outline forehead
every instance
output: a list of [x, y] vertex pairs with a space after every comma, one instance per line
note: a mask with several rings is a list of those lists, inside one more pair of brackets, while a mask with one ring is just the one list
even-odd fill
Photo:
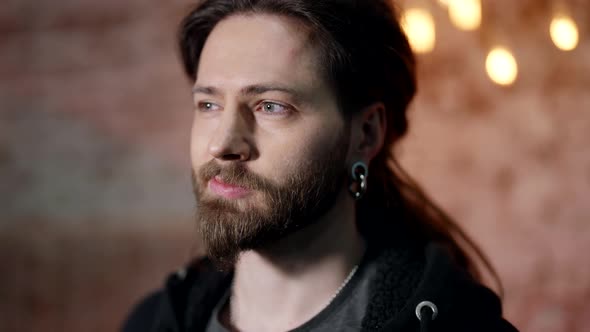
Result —
[[202, 83], [216, 85], [233, 84], [237, 87], [264, 82], [288, 82], [294, 84], [312, 84], [319, 79], [320, 73], [315, 48], [311, 42], [309, 29], [295, 19], [277, 15], [259, 14], [244, 14], [229, 17], [218, 23], [209, 36], [201, 54], [197, 75], [197, 80]]

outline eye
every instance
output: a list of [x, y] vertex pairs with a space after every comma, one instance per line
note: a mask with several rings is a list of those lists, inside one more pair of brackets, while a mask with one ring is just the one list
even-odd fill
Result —
[[260, 107], [262, 112], [268, 114], [275, 115], [284, 115], [288, 114], [291, 110], [291, 108], [290, 107], [279, 103], [274, 102], [270, 102], [266, 101], [268, 102], [262, 102], [259, 107]]
[[214, 103], [210, 102], [199, 102], [197, 105], [198, 110], [202, 112], [207, 112], [216, 111], [220, 109], [221, 107], [218, 105]]

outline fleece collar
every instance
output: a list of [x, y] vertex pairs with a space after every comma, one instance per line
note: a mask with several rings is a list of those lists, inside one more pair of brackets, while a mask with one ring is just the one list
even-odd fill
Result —
[[[400, 246], [372, 249], [370, 259], [375, 259], [377, 263], [377, 274], [372, 283], [370, 299], [363, 325], [364, 331], [420, 331], [420, 322], [416, 315], [416, 307], [425, 300], [437, 305], [437, 316], [430, 325], [429, 331], [487, 331], [482, 326], [494, 331], [517, 331], [502, 319], [500, 300], [493, 292], [477, 283], [466, 273], [455, 265], [443, 248], [435, 244], [429, 244], [423, 249]], [[201, 259], [190, 264], [186, 270], [169, 277], [153, 332], [199, 332], [204, 331], [215, 306], [232, 282], [232, 273], [219, 272], [208, 259]]]

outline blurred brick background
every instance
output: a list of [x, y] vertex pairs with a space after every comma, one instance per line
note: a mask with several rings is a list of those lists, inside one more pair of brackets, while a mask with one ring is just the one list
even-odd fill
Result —
[[[115, 331], [130, 307], [147, 291], [160, 285], [165, 275], [189, 259], [197, 251], [191, 219], [193, 206], [189, 177], [188, 141], [192, 109], [188, 83], [181, 74], [175, 52], [174, 33], [178, 21], [189, 6], [189, 1], [4, 0], [0, 10], [0, 263], [0, 331]], [[451, 27], [442, 10], [433, 8], [437, 21], [438, 45], [433, 53], [420, 57], [420, 95], [412, 107], [412, 132], [399, 148], [401, 160], [426, 188], [480, 243], [498, 269], [506, 288], [505, 313], [523, 331], [590, 331], [590, 265], [586, 256], [590, 249], [590, 50], [588, 16], [590, 5], [586, 0], [569, 1], [580, 24], [582, 40], [578, 49], [567, 54], [554, 49], [547, 35], [551, 1], [484, 1], [486, 28], [479, 33], [462, 33]], [[484, 72], [485, 51], [496, 39], [510, 44], [520, 62], [520, 78], [512, 88], [501, 88], [490, 83]]]

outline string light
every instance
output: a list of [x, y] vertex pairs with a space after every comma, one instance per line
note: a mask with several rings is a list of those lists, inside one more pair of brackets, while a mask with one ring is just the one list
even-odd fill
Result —
[[[414, 8], [404, 11], [402, 18], [402, 25], [415, 52], [420, 53], [430, 52], [434, 47], [436, 37], [434, 20], [430, 12], [423, 9]], [[498, 85], [507, 86], [512, 85], [519, 76], [519, 66], [512, 52], [504, 47], [496, 46], [487, 55], [485, 65], [487, 73], [491, 80]], [[435, 0], [448, 11], [449, 18], [453, 25], [462, 30], [470, 31], [480, 28], [482, 23], [482, 0]], [[579, 30], [576, 22], [572, 17], [558, 10], [552, 19], [549, 29], [550, 37], [557, 48], [564, 51], [574, 50], [579, 45]]]
[[513, 84], [517, 77], [518, 73], [518, 66], [514, 57], [510, 51], [502, 47], [496, 47], [489, 52], [486, 61], [486, 69], [488, 74], [492, 81], [499, 85], [506, 86]]
[[568, 16], [564, 15], [556, 15], [552, 20], [550, 26], [550, 35], [553, 42], [559, 49], [566, 51], [570, 51], [576, 48], [578, 44], [579, 40], [579, 35], [577, 26], [574, 20]]
[[446, 0], [448, 7], [449, 16], [452, 23], [458, 28], [462, 30], [468, 30], [466, 31], [474, 30], [480, 27], [482, 18], [482, 7], [481, 0]]
[[434, 49], [436, 37], [435, 26], [434, 20], [430, 12], [424, 9], [416, 8], [410, 8], [405, 10], [402, 16], [402, 26], [408, 38], [412, 48], [416, 53], [425, 53], [430, 52]]

